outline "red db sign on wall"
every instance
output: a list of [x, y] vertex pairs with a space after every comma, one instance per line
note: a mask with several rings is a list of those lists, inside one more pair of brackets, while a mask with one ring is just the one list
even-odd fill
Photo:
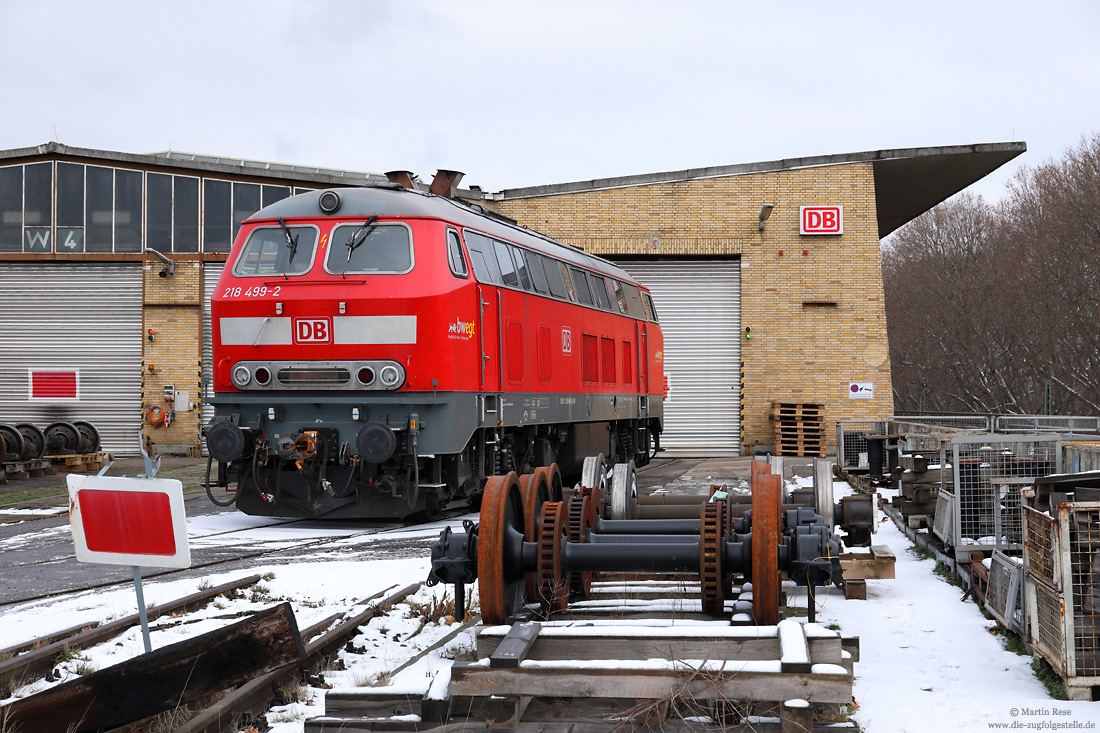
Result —
[[800, 235], [839, 235], [843, 233], [843, 206], [801, 206], [800, 211]]

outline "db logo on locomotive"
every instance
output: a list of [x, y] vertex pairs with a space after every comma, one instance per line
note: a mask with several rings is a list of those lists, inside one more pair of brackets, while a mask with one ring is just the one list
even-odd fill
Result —
[[332, 344], [332, 334], [331, 321], [327, 318], [294, 318], [293, 323], [293, 344]]

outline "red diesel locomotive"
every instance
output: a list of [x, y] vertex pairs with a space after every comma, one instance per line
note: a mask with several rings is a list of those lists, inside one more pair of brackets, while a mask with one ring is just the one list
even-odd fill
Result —
[[646, 464], [658, 448], [663, 414], [663, 340], [649, 293], [619, 267], [520, 226], [477, 205], [391, 182], [352, 189], [330, 189], [291, 197], [260, 210], [242, 225], [211, 303], [215, 418], [204, 429], [221, 492], [212, 491], [209, 463], [206, 482], [211, 499], [257, 515], [344, 518], [434, 517], [443, 509], [478, 501], [487, 477], [557, 463], [567, 483], [579, 476], [585, 455], [604, 454], [610, 461]]

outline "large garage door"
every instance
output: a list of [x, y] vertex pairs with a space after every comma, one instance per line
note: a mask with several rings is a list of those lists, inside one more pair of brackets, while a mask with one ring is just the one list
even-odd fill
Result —
[[[0, 423], [30, 422], [44, 428], [51, 422], [80, 420], [92, 423], [100, 433], [102, 449], [121, 455], [135, 455], [139, 452], [141, 409], [142, 314], [142, 264], [54, 263], [0, 264]], [[77, 372], [77, 399], [66, 399], [67, 385], [58, 394], [33, 396], [30, 386], [32, 372]]]
[[669, 379], [669, 392], [665, 407], [665, 427], [661, 441], [665, 456], [731, 456], [740, 453], [740, 295], [739, 262], [727, 260], [615, 261], [651, 290], [665, 341], [664, 365]]
[[[224, 268], [224, 263], [206, 262], [203, 271], [202, 337], [203, 373], [203, 391], [202, 414], [203, 425], [207, 423], [214, 417], [214, 409], [209, 400], [213, 395], [212, 378], [213, 372], [211, 311], [210, 304], [212, 295]], [[206, 446], [204, 438], [202, 444], [202, 455], [206, 457]]]

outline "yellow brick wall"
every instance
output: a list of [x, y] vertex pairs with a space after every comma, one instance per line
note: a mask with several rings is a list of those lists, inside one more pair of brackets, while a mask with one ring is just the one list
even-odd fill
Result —
[[[774, 444], [771, 402], [823, 403], [829, 447], [834, 451], [836, 421], [878, 419], [892, 414], [893, 406], [872, 166], [869, 162], [848, 164], [500, 201], [494, 208], [522, 224], [601, 256], [660, 256], [664, 257], [741, 255], [741, 325], [751, 327], [752, 339], [741, 341], [746, 385], [741, 451]], [[799, 236], [799, 207], [803, 205], [843, 205], [844, 233], [838, 236]], [[849, 399], [849, 382], [874, 382], [874, 400]], [[758, 232], [758, 215], [764, 202], [776, 205], [762, 232]], [[836, 307], [806, 307], [807, 302], [836, 302]]]
[[[186, 404], [174, 404], [175, 416], [167, 431], [163, 426], [154, 428], [142, 417], [142, 438], [158, 446], [191, 446], [198, 450], [201, 418], [202, 298], [201, 267], [198, 261], [177, 261], [173, 276], [162, 278], [157, 274], [164, 268], [157, 262], [146, 262], [144, 267], [143, 348], [142, 414], [156, 404], [169, 412], [174, 408], [164, 400], [164, 385], [173, 385], [175, 389], [189, 392], [189, 400], [197, 405], [193, 411], [188, 411]], [[153, 341], [148, 340], [148, 329], [153, 329]]]

